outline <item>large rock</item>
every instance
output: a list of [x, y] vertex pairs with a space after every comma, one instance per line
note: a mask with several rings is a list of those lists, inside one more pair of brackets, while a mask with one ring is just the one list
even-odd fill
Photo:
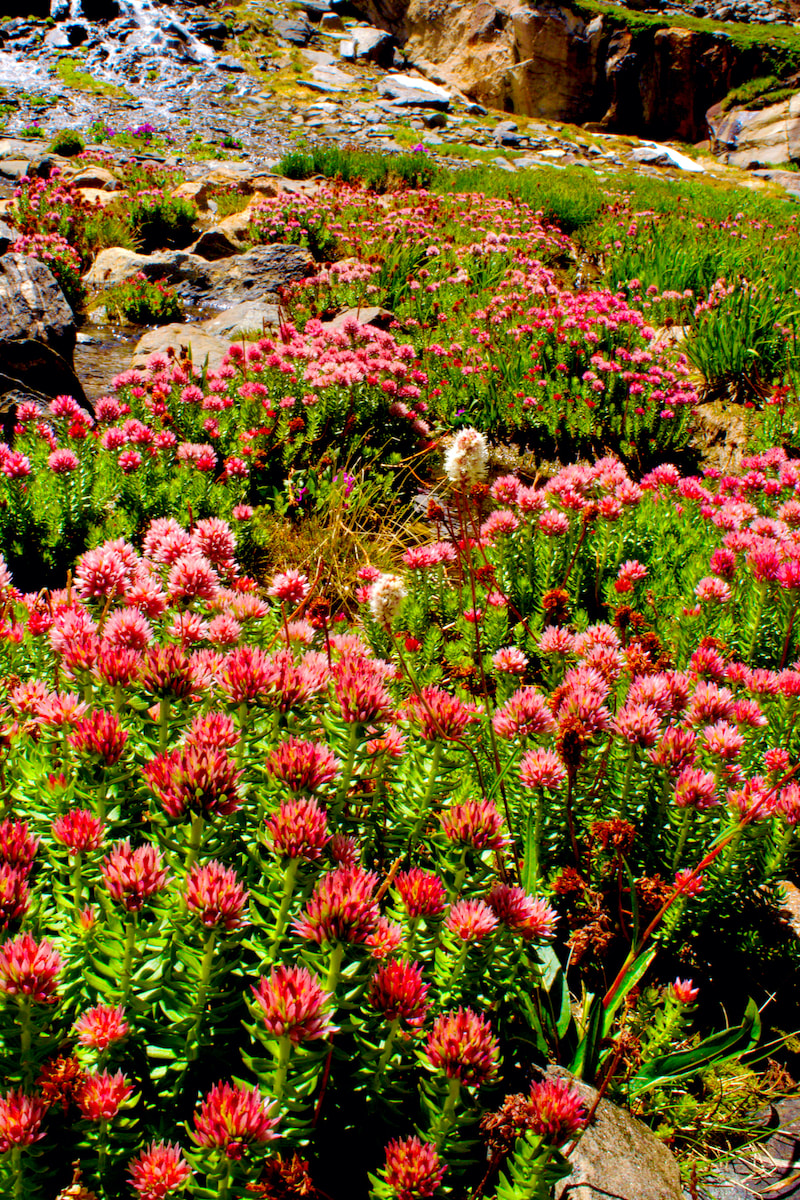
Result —
[[711, 108], [707, 114], [713, 149], [732, 165], [745, 168], [772, 166], [787, 163], [800, 157], [800, 93], [781, 103], [772, 105], [758, 111], [735, 109], [723, 114], [718, 106]]
[[378, 89], [379, 95], [399, 105], [407, 106], [436, 108], [441, 111], [448, 111], [451, 103], [451, 94], [443, 88], [420, 76], [399, 73], [387, 75], [379, 82]]
[[[666, 1147], [645, 1127], [622, 1109], [604, 1099], [599, 1103], [591, 1123], [583, 1133], [570, 1159], [572, 1166], [571, 1174], [555, 1186], [555, 1200], [623, 1200], [681, 1200], [683, 1195], [678, 1164]], [[589, 1110], [598, 1097], [595, 1088], [572, 1080]], [[566, 1073], [556, 1070], [558, 1076]]]
[[211, 295], [220, 302], [234, 303], [277, 292], [279, 288], [305, 277], [314, 270], [314, 261], [309, 252], [295, 245], [273, 244], [256, 247], [245, 253], [214, 262], [184, 251], [172, 251], [146, 256], [118, 247], [108, 248], [100, 253], [83, 280], [88, 286], [98, 290], [119, 284], [141, 272], [150, 280], [158, 279], [180, 285], [195, 298], [204, 299]]
[[206, 361], [210, 370], [218, 370], [230, 345], [230, 339], [208, 333], [199, 327], [185, 324], [172, 324], [151, 330], [142, 337], [136, 345], [130, 366], [141, 369], [146, 366], [148, 358], [155, 353], [165, 353], [172, 351], [176, 357], [180, 357], [186, 351], [190, 352], [193, 363], [202, 366]]
[[[369, 26], [355, 26], [349, 30], [348, 42], [342, 42], [342, 57], [354, 59], [365, 59], [385, 68], [392, 67], [394, 52], [394, 39], [388, 32]], [[349, 48], [345, 54], [345, 46]]]
[[68, 362], [45, 343], [26, 338], [4, 341], [0, 348], [0, 422], [5, 440], [10, 442], [16, 421], [15, 415], [18, 404], [23, 401], [34, 402], [45, 416], [50, 402], [56, 396], [64, 394], [71, 396], [89, 411], [93, 411], [81, 384]]
[[279, 325], [280, 315], [278, 306], [257, 300], [240, 303], [231, 307], [202, 323], [203, 332], [224, 338], [235, 339], [243, 334], [254, 333], [261, 333], [265, 327]]
[[13, 340], [32, 339], [43, 342], [71, 364], [76, 338], [76, 327], [73, 313], [54, 277], [45, 265], [35, 258], [20, 254], [10, 253], [0, 256], [0, 365], [5, 361], [5, 343]]

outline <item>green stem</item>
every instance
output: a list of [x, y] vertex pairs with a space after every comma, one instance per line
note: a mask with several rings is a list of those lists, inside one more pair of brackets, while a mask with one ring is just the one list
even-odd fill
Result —
[[455, 1110], [460, 1092], [460, 1080], [456, 1077], [449, 1080], [448, 1094], [437, 1129], [435, 1139], [435, 1144], [438, 1150], [445, 1141], [447, 1134], [455, 1120]]
[[334, 997], [339, 978], [344, 952], [344, 943], [337, 941], [331, 951], [330, 965], [325, 987], [325, 989]]
[[166, 751], [168, 744], [170, 709], [170, 701], [169, 697], [162, 697], [160, 701], [159, 710], [159, 749], [162, 753]]
[[24, 1192], [22, 1161], [22, 1152], [20, 1146], [13, 1146], [11, 1156], [11, 1169], [13, 1177], [13, 1194], [14, 1200], [23, 1200]]
[[419, 810], [417, 819], [410, 835], [410, 845], [415, 844], [423, 828], [434, 793], [443, 751], [443, 743], [437, 740], [434, 744], [433, 752], [426, 790]]
[[82, 857], [80, 851], [75, 854], [75, 860], [71, 875], [71, 881], [76, 922], [80, 923], [80, 917], [82, 910]]
[[630, 789], [635, 753], [635, 747], [631, 744], [629, 751], [626, 767], [622, 793], [619, 805], [619, 814], [622, 819], [626, 818], [627, 814], [627, 800]]
[[26, 1087], [30, 1087], [32, 1083], [32, 1061], [31, 1054], [32, 1042], [31, 1003], [30, 998], [27, 996], [19, 1001], [20, 1013], [20, 1054], [23, 1082]]
[[768, 583], [763, 583], [759, 585], [759, 596], [754, 617], [752, 633], [745, 662], [749, 665], [751, 661], [756, 648], [760, 622], [761, 617], [767, 593]]
[[449, 997], [453, 996], [455, 986], [463, 971], [468, 955], [470, 943], [465, 941], [461, 949], [453, 962], [452, 970], [448, 982], [446, 995]]
[[770, 878], [779, 868], [793, 836], [794, 832], [794, 828], [790, 825], [780, 838], [769, 860], [766, 872], [767, 878]]
[[107, 805], [107, 801], [108, 781], [104, 774], [99, 791], [96, 807], [96, 815], [99, 820], [104, 822], [106, 817]]
[[687, 839], [693, 814], [695, 810], [691, 807], [687, 807], [682, 814], [679, 830], [678, 842], [673, 856], [672, 867], [673, 873], [677, 870]]
[[136, 927], [136, 920], [135, 915], [127, 923], [125, 929], [125, 948], [120, 982], [122, 1005], [127, 1006], [131, 984], [133, 959], [135, 949]]
[[333, 806], [335, 813], [341, 809], [347, 796], [354, 768], [358, 739], [358, 725], [356, 721], [350, 724], [350, 731], [345, 763], [340, 783]]
[[100, 1120], [98, 1132], [98, 1179], [102, 1193], [105, 1195], [105, 1190], [103, 1182], [106, 1168], [106, 1163], [108, 1155], [108, 1122], [105, 1118]]
[[392, 1021], [388, 1030], [376, 1071], [374, 1082], [377, 1083], [380, 1079], [392, 1054], [393, 1044], [400, 1025], [400, 1018], [398, 1017]]
[[187, 854], [185, 864], [185, 872], [187, 876], [196, 862], [202, 841], [202, 837], [204, 828], [204, 816], [200, 813], [191, 813], [191, 830], [187, 850]]
[[280, 906], [276, 921], [269, 961], [274, 962], [279, 950], [281, 941], [294, 891], [300, 859], [291, 859], [285, 873], [283, 892]]
[[220, 1166], [218, 1174], [218, 1185], [217, 1200], [230, 1200], [232, 1184], [233, 1163], [222, 1151], [220, 1154]]
[[213, 960], [216, 946], [217, 930], [212, 928], [208, 932], [205, 943], [203, 957], [201, 963], [197, 992], [197, 996], [194, 1006], [194, 1020], [186, 1039], [185, 1052], [191, 1061], [199, 1055], [199, 1036], [202, 1025], [206, 1001], [208, 996]]
[[275, 1104], [276, 1110], [280, 1110], [280, 1104], [284, 1090], [291, 1051], [291, 1039], [287, 1036], [282, 1036], [279, 1042], [279, 1057], [273, 1081], [272, 1092]]
[[415, 941], [420, 918], [416, 916], [409, 921], [408, 932], [405, 943], [406, 956], [410, 958]]

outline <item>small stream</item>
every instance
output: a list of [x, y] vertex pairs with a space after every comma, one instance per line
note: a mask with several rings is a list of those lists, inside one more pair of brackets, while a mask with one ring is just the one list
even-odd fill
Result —
[[74, 354], [74, 369], [83, 386], [87, 396], [93, 402], [111, 392], [111, 382], [116, 376], [129, 368], [134, 347], [145, 331], [137, 327], [120, 327], [87, 323], [81, 326]]

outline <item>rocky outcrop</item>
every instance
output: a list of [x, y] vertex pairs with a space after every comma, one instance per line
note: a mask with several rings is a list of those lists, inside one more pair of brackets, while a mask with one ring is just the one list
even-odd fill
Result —
[[731, 165], [746, 168], [766, 167], [786, 163], [800, 158], [800, 93], [785, 101], [756, 111], [736, 109], [723, 113], [717, 105], [707, 113], [713, 150]]
[[10, 253], [0, 256], [0, 363], [5, 360], [4, 343], [21, 339], [32, 339], [44, 343], [71, 364], [76, 338], [76, 329], [73, 313], [54, 277], [45, 265], [37, 259], [20, 254]]
[[597, 124], [601, 129], [653, 137], [698, 141], [707, 137], [706, 111], [743, 80], [771, 72], [759, 61], [760, 47], [740, 48], [723, 32], [652, 26], [626, 28], [623, 18], [608, 12], [587, 17], [565, 4], [523, 4], [513, 0], [480, 0], [466, 5], [459, 0], [355, 0], [359, 12], [378, 26], [391, 31], [402, 44], [405, 55], [420, 68], [486, 106], [552, 120]]

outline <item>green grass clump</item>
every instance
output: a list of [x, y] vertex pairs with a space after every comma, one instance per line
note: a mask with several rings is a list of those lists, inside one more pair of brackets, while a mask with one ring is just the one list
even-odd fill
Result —
[[80, 69], [80, 61], [69, 57], [59, 59], [55, 67], [55, 71], [58, 77], [66, 86], [75, 90], [122, 99], [131, 99], [130, 94], [123, 88], [96, 79], [89, 73]]
[[799, 88], [782, 86], [782, 81], [773, 75], [752, 79], [739, 87], [732, 89], [721, 103], [722, 110], [726, 112], [735, 107], [741, 107], [755, 111], [790, 98], [798, 92]]
[[368, 187], [380, 192], [392, 190], [403, 186], [414, 188], [429, 187], [436, 176], [437, 167], [423, 152], [392, 155], [379, 154], [336, 146], [316, 146], [289, 151], [278, 163], [277, 172], [290, 178], [305, 179], [317, 175], [340, 180], [346, 183], [360, 180]]
[[85, 150], [86, 143], [83, 138], [76, 130], [64, 129], [56, 132], [51, 140], [49, 148], [52, 153], [68, 157], [80, 154]]

